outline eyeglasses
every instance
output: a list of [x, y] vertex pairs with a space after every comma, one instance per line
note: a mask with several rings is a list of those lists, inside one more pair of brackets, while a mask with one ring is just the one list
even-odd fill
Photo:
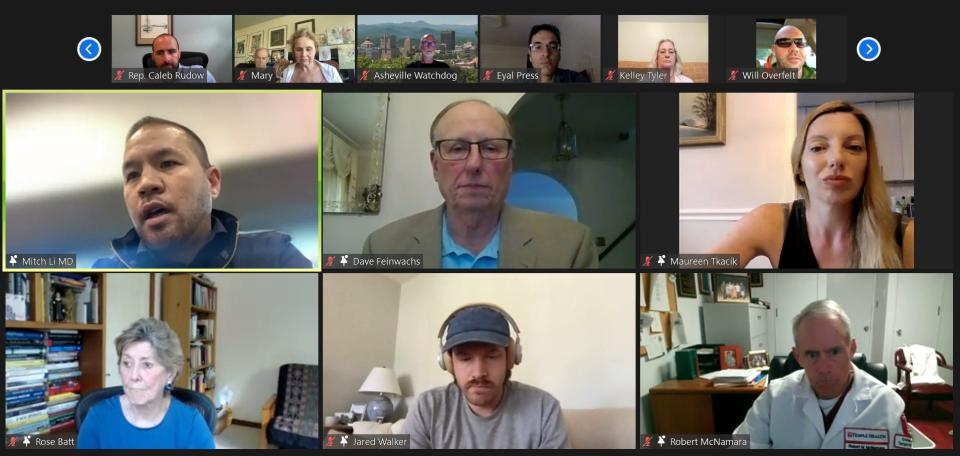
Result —
[[534, 52], [543, 52], [546, 50], [556, 52], [560, 50], [560, 45], [555, 42], [551, 42], [546, 44], [538, 42], [529, 44], [530, 50]]
[[452, 161], [464, 160], [468, 158], [472, 145], [477, 145], [481, 157], [487, 160], [502, 160], [509, 156], [513, 140], [506, 138], [493, 138], [474, 142], [457, 139], [450, 139], [435, 141], [434, 146], [442, 159]]
[[795, 39], [787, 38], [782, 38], [774, 40], [777, 47], [784, 48], [790, 48], [791, 44], [795, 44], [798, 48], [802, 48], [806, 47], [807, 43], [804, 38], [793, 38]]
[[434, 47], [436, 46], [436, 42], [434, 41], [424, 41], [422, 42], [421, 43], [421, 47]]

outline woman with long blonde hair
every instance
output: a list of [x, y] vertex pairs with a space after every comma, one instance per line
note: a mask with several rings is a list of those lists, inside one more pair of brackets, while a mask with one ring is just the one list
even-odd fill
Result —
[[663, 39], [659, 41], [652, 62], [655, 69], [668, 70], [670, 74], [669, 82], [674, 83], [693, 83], [692, 79], [682, 74], [683, 63], [675, 44], [673, 40], [669, 39]]
[[914, 244], [914, 222], [891, 211], [878, 153], [874, 129], [868, 117], [858, 108], [844, 101], [830, 101], [819, 106], [807, 116], [794, 142], [791, 155], [792, 172], [798, 199], [791, 203], [761, 205], [739, 220], [731, 231], [711, 253], [739, 253], [742, 267], [755, 257], [766, 256], [775, 268], [913, 268]]

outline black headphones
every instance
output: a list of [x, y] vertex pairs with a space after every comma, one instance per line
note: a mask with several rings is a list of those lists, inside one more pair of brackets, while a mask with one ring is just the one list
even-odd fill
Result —
[[520, 341], [520, 330], [514, 319], [504, 309], [492, 304], [479, 303], [465, 305], [453, 311], [443, 322], [438, 333], [439, 346], [437, 359], [440, 369], [453, 373], [452, 356], [443, 350], [445, 332], [450, 322], [456, 314], [463, 310], [470, 308], [486, 308], [497, 312], [505, 318], [513, 329], [517, 338], [509, 338], [509, 342], [506, 355], [508, 362], [507, 370], [514, 366], [520, 364], [522, 360], [522, 347]]

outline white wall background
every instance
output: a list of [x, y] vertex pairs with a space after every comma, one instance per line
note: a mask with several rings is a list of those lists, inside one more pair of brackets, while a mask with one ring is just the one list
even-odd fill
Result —
[[377, 229], [393, 221], [439, 206], [444, 201], [433, 178], [429, 157], [429, 127], [435, 115], [449, 103], [462, 99], [479, 98], [508, 113], [523, 93], [477, 93], [473, 94], [451, 93], [433, 93], [428, 95], [421, 93], [392, 93], [389, 100], [383, 164], [383, 197], [381, 201], [381, 211], [378, 215], [324, 214], [322, 226], [324, 252], [344, 253], [360, 252], [367, 236]]
[[638, 61], [651, 62], [657, 50], [657, 45], [661, 39], [670, 39], [674, 41], [677, 51], [684, 62], [708, 62], [709, 55], [708, 30], [708, 16], [636, 16], [620, 15], [618, 19], [618, 61]]
[[[209, 58], [207, 69], [218, 82], [229, 82], [232, 78], [232, 15], [173, 15], [173, 33], [179, 42], [182, 51], [205, 52]], [[136, 19], [134, 15], [113, 15], [111, 22], [111, 41], [102, 43], [111, 50], [111, 64], [113, 68], [124, 67], [142, 68], [142, 56], [149, 53], [153, 50], [150, 45], [140, 46], [135, 45], [135, 23]]]
[[[149, 316], [149, 273], [133, 273], [129, 274], [110, 274], [106, 275], [105, 314], [105, 371], [104, 387], [122, 386], [118, 368], [118, 358], [114, 344], [114, 340], [136, 320]], [[159, 299], [156, 305], [160, 307]]]
[[235, 273], [213, 273], [208, 275], [218, 288], [216, 375], [217, 391], [229, 386], [235, 393], [235, 403], [232, 407], [235, 419], [259, 422], [261, 408], [269, 396], [276, 393], [280, 366], [290, 363], [319, 365], [319, 332], [316, 324], [319, 319], [319, 286], [317, 274]]
[[[504, 307], [519, 324], [524, 355], [522, 363], [514, 368], [512, 379], [546, 390], [558, 399], [564, 409], [635, 409], [636, 373], [636, 307], [634, 274], [407, 274], [399, 287], [393, 286], [378, 273], [325, 276], [324, 287], [324, 414], [343, 410], [357, 398], [356, 390], [372, 367], [389, 361], [383, 351], [384, 339], [391, 334], [388, 322], [393, 321], [396, 339], [390, 341], [392, 362], [403, 394], [396, 413], [403, 416], [421, 392], [450, 383], [453, 377], [437, 367], [438, 341], [436, 335], [442, 322], [455, 309], [467, 303], [488, 302]], [[347, 343], [327, 339], [326, 333], [345, 334], [349, 331], [341, 327], [349, 327], [354, 341]], [[340, 396], [328, 392], [326, 386], [348, 376], [350, 385], [338, 389]], [[336, 354], [327, 355], [327, 350], [341, 350], [359, 356], [359, 360]], [[577, 372], [589, 372], [589, 375], [570, 375]]]
[[325, 274], [323, 278], [323, 393], [322, 408], [323, 416], [333, 416], [335, 412], [345, 412], [350, 410], [350, 405], [355, 403], [366, 404], [372, 399], [372, 395], [357, 392], [374, 366], [392, 367], [394, 363], [400, 290], [400, 284], [381, 275], [371, 274]]
[[[451, 375], [437, 367], [437, 331], [443, 321], [454, 309], [468, 303], [491, 302], [508, 311], [520, 327], [524, 358], [522, 363], [514, 368], [512, 379], [544, 389], [556, 397], [564, 409], [634, 408], [636, 398], [636, 307], [634, 274], [423, 274], [404, 284], [401, 295], [395, 361], [397, 375], [409, 377], [410, 391], [404, 391], [408, 407], [412, 405], [417, 393], [452, 382]], [[571, 375], [575, 372], [590, 373], [586, 375]]]
[[[680, 220], [679, 253], [702, 253], [717, 243], [737, 220], [755, 207], [764, 203], [793, 201], [795, 195], [790, 164], [790, 150], [796, 133], [797, 97], [795, 93], [727, 93], [726, 98], [726, 141], [725, 145], [686, 146], [679, 149], [679, 206]], [[755, 260], [750, 266], [769, 267], [769, 260], [764, 258]]]

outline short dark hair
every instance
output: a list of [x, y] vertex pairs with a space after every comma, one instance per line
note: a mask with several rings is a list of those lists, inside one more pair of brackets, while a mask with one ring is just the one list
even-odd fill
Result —
[[552, 24], [540, 24], [532, 27], [528, 38], [528, 46], [532, 41], [532, 37], [537, 33], [544, 30], [552, 32], [556, 36], [558, 45], [562, 45], [561, 40], [561, 36], [560, 31], [558, 27]]
[[168, 36], [172, 37], [175, 41], [177, 45], [177, 48], [179, 51], [180, 47], [179, 42], [177, 38], [173, 35], [170, 33], [164, 33], [155, 37], [153, 41], [151, 43], [151, 52], [155, 52], [155, 49], [154, 44], [156, 40], [163, 37]]
[[145, 116], [134, 123], [128, 131], [125, 141], [129, 141], [133, 134], [141, 129], [151, 125], [164, 125], [173, 127], [183, 131], [195, 143], [194, 151], [203, 169], [211, 168], [211, 166], [204, 143], [197, 134], [187, 127], [176, 122], [161, 118], [149, 116]]

